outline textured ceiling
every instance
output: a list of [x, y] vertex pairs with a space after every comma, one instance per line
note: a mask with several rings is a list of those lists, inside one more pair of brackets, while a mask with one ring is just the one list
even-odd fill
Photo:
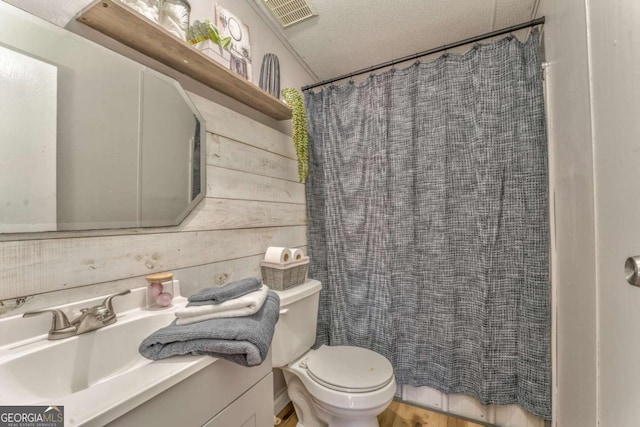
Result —
[[311, 0], [319, 15], [285, 29], [278, 28], [293, 48], [316, 75], [323, 80], [422, 51], [531, 20], [536, 12], [538, 0]]

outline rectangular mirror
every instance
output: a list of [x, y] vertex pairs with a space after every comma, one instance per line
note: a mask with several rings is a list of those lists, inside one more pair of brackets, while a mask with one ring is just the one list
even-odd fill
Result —
[[0, 189], [3, 199], [0, 205], [0, 233], [140, 227], [177, 225], [205, 195], [205, 125], [203, 119], [185, 92], [176, 81], [92, 42], [0, 1], [0, 163]]

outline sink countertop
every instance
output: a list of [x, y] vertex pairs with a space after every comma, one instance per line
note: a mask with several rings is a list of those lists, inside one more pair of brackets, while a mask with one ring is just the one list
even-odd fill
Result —
[[[56, 341], [46, 340], [51, 319], [46, 315], [26, 319], [19, 315], [0, 319], [0, 376], [4, 377], [0, 387], [0, 405], [41, 405], [64, 406], [65, 425], [103, 425], [113, 420], [218, 360], [209, 356], [179, 356], [153, 362], [139, 355], [137, 347], [142, 340], [152, 332], [173, 322], [175, 309], [186, 306], [186, 298], [179, 296], [179, 284], [174, 283], [175, 296], [171, 308], [153, 311], [143, 309], [145, 288], [134, 289], [130, 294], [114, 299], [114, 308], [118, 316], [116, 323], [91, 332]], [[80, 308], [99, 304], [105, 296], [56, 307], [68, 313], [77, 312]]]

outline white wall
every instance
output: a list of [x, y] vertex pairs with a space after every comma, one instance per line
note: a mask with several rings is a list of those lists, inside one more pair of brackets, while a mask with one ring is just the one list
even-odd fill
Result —
[[256, 13], [255, 8], [252, 4], [255, 0], [190, 0], [191, 10], [191, 20], [203, 20], [207, 18], [213, 19], [213, 1], [217, 2], [239, 18], [249, 29], [252, 51], [253, 82], [257, 84], [259, 80], [261, 62], [265, 53], [273, 53], [278, 56], [283, 85], [280, 87], [294, 87], [298, 88], [312, 82], [312, 76], [307, 72], [307, 68], [303, 69], [297, 59], [270, 29], [261, 16]]
[[640, 200], [635, 189], [640, 181], [640, 61], [640, 4], [635, 0], [612, 0], [605, 2], [589, 1], [590, 42], [595, 160], [596, 205], [599, 332], [599, 420], [601, 426], [634, 427], [640, 424], [640, 288], [628, 285], [624, 278], [623, 267], [626, 257], [640, 254]]
[[549, 68], [549, 102], [550, 134], [552, 139], [556, 212], [556, 276], [558, 319], [558, 350], [556, 420], [558, 426], [599, 426], [632, 427], [640, 424], [640, 367], [637, 362], [640, 351], [640, 289], [628, 285], [624, 279], [623, 267], [626, 257], [640, 254], [640, 199], [636, 195], [635, 184], [639, 181], [640, 147], [638, 136], [640, 132], [640, 86], [637, 82], [640, 75], [640, 37], [637, 30], [640, 19], [640, 4], [633, 0], [615, 0], [607, 2], [562, 1], [542, 0], [540, 14], [546, 15], [545, 38]]
[[550, 195], [555, 205], [552, 221], [555, 232], [552, 243], [552, 276], [557, 314], [556, 344], [557, 360], [554, 382], [554, 407], [556, 426], [577, 427], [595, 426], [597, 414], [596, 283], [595, 252], [595, 225], [590, 97], [588, 63], [586, 13], [584, 0], [541, 0], [538, 15], [547, 17], [543, 33], [546, 59], [549, 64], [546, 75], [550, 158]]

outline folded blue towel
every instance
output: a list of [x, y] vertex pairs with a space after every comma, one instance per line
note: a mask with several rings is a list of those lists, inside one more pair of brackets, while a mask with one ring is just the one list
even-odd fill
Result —
[[139, 352], [145, 357], [152, 360], [158, 360], [177, 355], [191, 354], [196, 355], [207, 355], [226, 359], [244, 366], [252, 366], [261, 364], [266, 357], [272, 340], [276, 322], [278, 321], [280, 301], [278, 295], [272, 291], [268, 291], [267, 297], [261, 309], [252, 315], [244, 317], [230, 318], [221, 318], [204, 321], [178, 327], [175, 322], [155, 332], [143, 340], [139, 347]]
[[212, 304], [217, 304], [258, 290], [261, 288], [262, 284], [260, 279], [256, 277], [251, 277], [232, 282], [223, 286], [214, 288], [207, 288], [202, 290], [195, 294], [188, 297], [188, 306], [192, 306]]

